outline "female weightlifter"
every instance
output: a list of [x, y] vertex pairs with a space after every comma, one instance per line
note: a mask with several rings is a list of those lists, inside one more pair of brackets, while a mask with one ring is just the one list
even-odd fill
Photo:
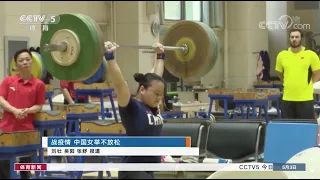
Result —
[[[153, 69], [152, 69], [151, 73], [144, 74], [136, 73], [134, 76], [135, 80], [139, 83], [138, 93], [136, 98], [132, 98], [127, 84], [118, 65], [114, 59], [113, 51], [116, 49], [117, 45], [115, 43], [107, 42], [105, 44], [106, 49], [105, 58], [108, 63], [108, 70], [112, 82], [113, 82], [115, 91], [117, 95], [120, 116], [124, 127], [128, 136], [160, 136], [163, 123], [163, 119], [160, 114], [158, 106], [163, 96], [164, 90], [164, 81], [162, 77], [164, 69], [164, 50], [162, 44], [156, 43], [156, 47], [157, 59]], [[123, 157], [122, 162], [125, 163], [161, 163], [161, 157], [155, 156], [135, 156], [133, 157]], [[154, 175], [153, 172], [123, 172], [123, 171], [118, 174], [118, 179], [154, 179]]]

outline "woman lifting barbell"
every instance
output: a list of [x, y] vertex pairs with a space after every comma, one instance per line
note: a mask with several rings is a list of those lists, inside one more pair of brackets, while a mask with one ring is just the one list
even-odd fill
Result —
[[[120, 116], [124, 127], [128, 136], [160, 136], [163, 123], [163, 119], [159, 112], [159, 104], [163, 96], [164, 90], [164, 81], [162, 77], [164, 69], [164, 63], [163, 61], [165, 56], [163, 46], [160, 42], [155, 44], [156, 47], [157, 59], [151, 73], [143, 74], [137, 73], [133, 76], [139, 84], [136, 98], [132, 97], [128, 86], [117, 63], [114, 59], [113, 52], [117, 47], [116, 43], [106, 42], [105, 45], [106, 48], [105, 57], [108, 63], [108, 70], [112, 82], [113, 82], [115, 91], [117, 95]], [[122, 160], [123, 163], [161, 163], [161, 157], [155, 156], [142, 157], [135, 156], [133, 157], [124, 157]], [[118, 179], [139, 179], [137, 178], [147, 179], [154, 178], [153, 172], [123, 172], [123, 171], [118, 174]]]

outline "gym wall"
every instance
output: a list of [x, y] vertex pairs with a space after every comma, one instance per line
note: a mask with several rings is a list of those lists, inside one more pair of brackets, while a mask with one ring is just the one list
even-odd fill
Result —
[[263, 29], [259, 29], [258, 23], [266, 19], [266, 1], [227, 1], [227, 21], [226, 25], [227, 33], [226, 31], [227, 37], [226, 47], [223, 51], [227, 51], [228, 57], [224, 57], [224, 62], [227, 62], [227, 68], [225, 73], [227, 77], [227, 88], [252, 88], [253, 83], [256, 79], [256, 72], [257, 56], [256, 52], [263, 50], [268, 50], [268, 31]]
[[[301, 3], [303, 2], [298, 1], [294, 2], [295, 1], [288, 1], [287, 3], [288, 13], [290, 16], [295, 17], [299, 17], [300, 19], [300, 24], [303, 24], [303, 29], [304, 27], [306, 31], [310, 31], [314, 33], [318, 33], [320, 32], [319, 13], [319, 1], [308, 1]], [[320, 43], [320, 37], [318, 36], [314, 38], [316, 41], [318, 46]]]
[[[275, 68], [277, 54], [282, 50], [287, 49], [289, 44], [288, 43], [288, 34], [287, 29], [271, 29], [273, 30], [268, 30], [269, 52], [271, 70], [270, 71], [271, 75], [277, 75], [276, 71], [274, 70]], [[274, 21], [278, 21], [279, 17], [288, 14], [287, 9], [287, 1], [270, 1], [266, 2], [266, 12], [267, 10], [266, 18], [266, 22]]]
[[287, 4], [287, 10], [289, 15], [292, 16], [300, 17], [300, 23], [303, 24], [310, 24], [311, 29], [309, 30], [312, 31], [319, 31], [320, 26], [319, 21], [319, 1], [307, 1], [303, 2], [297, 1], [288, 1]]
[[[114, 35], [115, 39], [114, 39], [119, 45], [123, 44], [146, 45], [151, 45], [159, 41], [159, 34], [153, 35], [151, 32], [151, 23], [155, 20], [159, 21], [159, 12], [157, 7], [151, 8], [147, 10], [147, 3], [150, 3], [152, 1], [114, 1], [113, 8], [116, 19], [113, 28]], [[131, 92], [135, 94], [138, 86], [133, 77], [133, 73], [140, 72], [145, 73], [149, 72], [152, 68], [155, 57], [155, 53], [142, 53], [143, 50], [139, 50], [131, 48], [118, 48], [116, 54], [118, 63], [130, 88]]]

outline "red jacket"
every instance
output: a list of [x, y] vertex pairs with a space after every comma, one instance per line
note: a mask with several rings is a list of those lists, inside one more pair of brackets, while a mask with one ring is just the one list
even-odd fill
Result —
[[[34, 77], [32, 77], [29, 81], [25, 82], [18, 74], [14, 76], [5, 77], [0, 86], [0, 95], [10, 104], [17, 109], [21, 109], [30, 108], [35, 105], [41, 105], [45, 104], [45, 97], [46, 91], [44, 83], [40, 80]], [[13, 132], [30, 130], [34, 130], [34, 126], [33, 124], [34, 118], [34, 114], [28, 114], [26, 118], [20, 119], [16, 118], [11, 112], [4, 111], [2, 120], [0, 123], [0, 130], [3, 130], [5, 132]]]
[[[60, 85], [61, 89], [65, 88], [68, 89], [69, 92], [72, 98], [75, 99], [76, 94], [74, 90], [74, 83], [78, 83], [76, 82], [70, 82], [64, 81], [60, 81]], [[80, 100], [84, 100], [88, 97], [86, 96], [78, 96], [78, 99]]]

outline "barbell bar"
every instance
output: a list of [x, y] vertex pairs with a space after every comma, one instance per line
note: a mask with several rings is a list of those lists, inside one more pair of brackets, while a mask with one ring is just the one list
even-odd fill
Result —
[[[185, 44], [183, 44], [183, 45], [179, 47], [173, 46], [163, 46], [163, 49], [166, 51], [181, 51], [183, 53], [187, 53], [188, 49], [187, 45]], [[143, 45], [119, 45], [120, 49], [122, 47], [134, 48], [141, 49], [151, 49], [155, 50], [157, 48], [153, 46]]]
[[[68, 81], [78, 81], [87, 79], [93, 75], [99, 68], [103, 59], [103, 55], [105, 51], [104, 44], [104, 39], [102, 31], [93, 19], [83, 14], [59, 14], [60, 21], [59, 24], [52, 24], [48, 23], [48, 31], [43, 31], [42, 33], [40, 46], [44, 49], [41, 53], [45, 66], [50, 74], [58, 79]], [[181, 78], [201, 77], [209, 72], [214, 66], [216, 62], [219, 50], [219, 44], [213, 30], [205, 24], [200, 22], [183, 20], [176, 23], [169, 28], [163, 39], [164, 50], [166, 51], [165, 67], [172, 75]], [[119, 45], [120, 48], [125, 47], [141, 49], [155, 49], [155, 47], [147, 45]]]
[[[67, 50], [67, 46], [68, 46], [66, 42], [61, 42], [57, 44], [45, 44], [44, 47], [44, 51], [48, 52], [51, 51], [58, 51], [65, 52]], [[166, 51], [175, 51], [177, 50], [183, 52], [181, 53], [186, 53], [188, 48], [186, 44], [184, 44], [180, 47], [168, 46], [163, 46], [163, 49]], [[141, 45], [119, 45], [116, 47], [125, 47], [141, 49], [154, 49], [157, 48], [153, 46]]]
[[54, 44], [45, 44], [43, 48], [45, 52], [57, 51], [64, 52], [66, 51], [68, 47], [66, 43], [64, 42], [60, 42], [62, 43]]

